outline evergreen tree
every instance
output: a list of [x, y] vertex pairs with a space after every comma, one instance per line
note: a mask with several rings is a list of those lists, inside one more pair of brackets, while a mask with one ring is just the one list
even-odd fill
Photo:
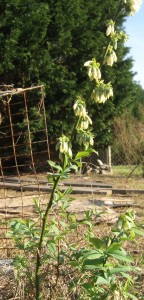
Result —
[[[118, 53], [118, 61], [115, 65], [114, 70], [109, 67], [103, 67], [102, 72], [106, 82], [111, 81], [114, 86], [114, 99], [107, 102], [101, 106], [93, 104], [89, 100], [91, 87], [83, 66], [85, 61], [96, 57], [97, 61], [102, 61], [104, 53], [103, 47], [107, 45], [107, 40], [105, 36], [106, 27], [106, 23], [113, 15], [117, 15], [118, 5], [118, 1], [110, 0], [93, 0], [89, 1], [83, 0], [51, 0], [47, 1], [33, 0], [35, 1], [28, 0], [24, 1], [20, 0], [0, 0], [0, 9], [1, 13], [0, 26], [0, 53], [1, 57], [0, 66], [0, 82], [7, 84], [14, 84], [15, 87], [27, 86], [43, 82], [46, 87], [46, 105], [50, 137], [52, 142], [63, 132], [68, 132], [69, 128], [73, 123], [73, 117], [71, 113], [72, 104], [75, 99], [76, 95], [81, 94], [87, 99], [91, 115], [94, 121], [94, 130], [97, 144], [107, 144], [111, 143], [111, 126], [114, 116], [122, 111], [133, 102], [136, 96], [135, 84], [133, 82], [132, 59], [128, 57], [129, 50], [121, 41]], [[126, 14], [122, 13], [118, 16], [117, 29], [121, 30]]]

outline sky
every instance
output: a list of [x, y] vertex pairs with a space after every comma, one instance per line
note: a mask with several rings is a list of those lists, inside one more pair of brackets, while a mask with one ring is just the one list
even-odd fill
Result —
[[144, 88], [144, 0], [143, 3], [139, 11], [132, 16], [128, 16], [127, 20], [124, 25], [126, 33], [129, 35], [129, 38], [127, 42], [126, 43], [127, 46], [131, 48], [129, 55], [130, 56], [132, 57], [134, 61], [134, 65], [133, 70], [135, 72], [137, 72], [137, 74], [134, 78], [136, 82], [140, 83], [143, 88]]

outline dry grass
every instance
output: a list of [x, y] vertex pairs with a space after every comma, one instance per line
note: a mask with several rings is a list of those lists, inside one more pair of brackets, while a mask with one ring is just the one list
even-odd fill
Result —
[[140, 177], [132, 177], [128, 178], [120, 176], [119, 177], [113, 176], [103, 176], [101, 177], [102, 181], [103, 181], [107, 183], [112, 184], [113, 189], [114, 188], [129, 189], [143, 189], [144, 191], [144, 178]]

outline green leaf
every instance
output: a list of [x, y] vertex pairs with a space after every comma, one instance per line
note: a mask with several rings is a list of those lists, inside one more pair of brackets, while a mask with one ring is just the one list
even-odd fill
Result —
[[70, 225], [69, 228], [71, 230], [72, 230], [76, 229], [79, 225], [80, 224], [74, 223]]
[[56, 252], [56, 246], [53, 240], [52, 242], [51, 240], [47, 243], [47, 247], [50, 252], [55, 254]]
[[73, 165], [70, 166], [70, 169], [76, 171], [77, 173], [78, 167], [78, 166], [73, 164]]
[[129, 299], [136, 300], [138, 300], [138, 298], [132, 294], [128, 292], [126, 292], [126, 296], [129, 296]]
[[99, 268], [98, 267], [98, 266], [103, 264], [105, 260], [105, 258], [106, 257], [102, 256], [96, 259], [85, 260], [83, 264], [83, 270], [91, 270], [91, 271]]
[[108, 255], [118, 260], [121, 260], [127, 262], [133, 262], [133, 261], [132, 257], [127, 254], [124, 250], [117, 250], [114, 252], [109, 252], [111, 251], [107, 252]]
[[141, 269], [134, 266], [119, 266], [117, 267], [111, 268], [110, 270], [110, 274], [117, 274], [130, 272], [136, 270], [140, 271], [139, 270]]
[[35, 198], [33, 198], [33, 201], [37, 210], [37, 213], [38, 211], [40, 218], [41, 216], [41, 220], [43, 217], [43, 212], [40, 206], [40, 202], [39, 199]]
[[89, 250], [91, 251], [86, 251], [88, 252], [84, 253], [84, 256], [83, 254], [84, 258], [91, 260], [89, 259], [95, 259], [101, 257], [103, 254], [103, 252], [98, 250]]
[[78, 267], [78, 262], [76, 261], [71, 261], [69, 262], [70, 266], [77, 267]]
[[98, 238], [93, 237], [95, 238], [90, 238], [89, 241], [98, 249], [100, 249], [102, 245], [102, 240]]
[[77, 166], [80, 168], [82, 168], [82, 163], [80, 161], [76, 161]]
[[53, 179], [57, 179], [55, 178], [60, 176], [60, 174], [58, 173], [48, 173], [48, 177], [47, 175], [48, 180], [53, 182]]
[[59, 235], [59, 229], [54, 223], [51, 227], [55, 234]]
[[112, 243], [107, 249], [107, 253], [110, 253], [108, 252], [112, 253], [113, 252], [114, 254], [115, 250], [119, 250], [121, 246], [121, 243]]
[[75, 155], [75, 160], [77, 160], [81, 158], [90, 156], [90, 154], [94, 152], [94, 153], [98, 154], [97, 151], [96, 151], [93, 149], [87, 149], [89, 150], [78, 152], [76, 156]]
[[56, 165], [56, 163], [50, 160], [48, 160], [48, 164], [53, 168], [57, 169], [57, 170], [61, 171], [63, 169], [58, 165]]
[[144, 230], [140, 230], [139, 228], [133, 228], [133, 230], [136, 234], [140, 236], [144, 236]]
[[64, 191], [63, 196], [66, 196], [72, 193], [73, 189], [71, 186], [69, 187]]
[[101, 285], [102, 284], [109, 285], [109, 281], [104, 278], [105, 277], [99, 276], [98, 277], [96, 283], [96, 284]]
[[93, 284], [91, 283], [86, 283], [82, 284], [83, 288], [85, 288], [87, 291], [93, 288]]

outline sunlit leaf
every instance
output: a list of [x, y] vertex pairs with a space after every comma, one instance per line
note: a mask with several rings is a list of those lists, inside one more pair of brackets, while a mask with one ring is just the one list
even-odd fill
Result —
[[96, 284], [101, 285], [102, 284], [109, 285], [109, 281], [104, 278], [105, 277], [99, 276], [98, 277], [96, 283]]
[[93, 149], [89, 149], [85, 151], [78, 152], [75, 158], [75, 160], [85, 157], [91, 156], [90, 155], [91, 153], [95, 153], [98, 154], [97, 151], [96, 151]]
[[142, 230], [138, 228], [133, 228], [133, 230], [136, 234], [140, 236], [144, 236], [144, 230]]
[[115, 252], [109, 252], [111, 251], [107, 252], [108, 255], [118, 260], [121, 260], [127, 262], [133, 262], [133, 260], [131, 256], [129, 255], [124, 251], [120, 250], [116, 250]]
[[48, 163], [51, 167], [61, 171], [63, 169], [58, 165], [56, 165], [56, 163], [50, 160], [48, 160]]

